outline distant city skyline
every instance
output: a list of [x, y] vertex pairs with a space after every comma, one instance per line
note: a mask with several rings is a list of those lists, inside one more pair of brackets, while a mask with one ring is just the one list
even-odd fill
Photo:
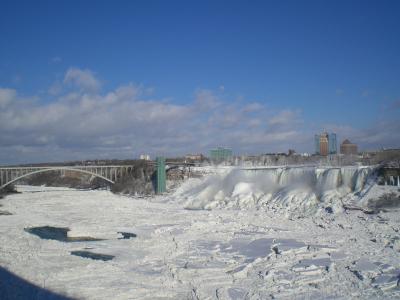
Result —
[[400, 38], [400, 1], [252, 1], [210, 1], [194, 2], [176, 1], [94, 2], [64, 1], [2, 1], [0, 5], [0, 34], [3, 42], [0, 48], [0, 164], [110, 158], [133, 158], [145, 153], [150, 155], [181, 156], [190, 153], [206, 153], [218, 146], [230, 147], [234, 153], [257, 154], [271, 152], [286, 152], [290, 149], [314, 154], [314, 134], [325, 131], [336, 133], [338, 145], [347, 139], [356, 144], [359, 151], [400, 147]]

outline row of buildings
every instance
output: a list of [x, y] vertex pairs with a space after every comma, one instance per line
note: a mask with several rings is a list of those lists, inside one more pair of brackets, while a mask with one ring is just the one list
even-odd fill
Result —
[[[315, 154], [318, 155], [325, 156], [338, 154], [337, 147], [337, 137], [335, 133], [325, 133], [320, 134], [316, 134], [314, 138], [315, 144]], [[232, 149], [223, 147], [217, 147], [209, 151], [209, 158], [211, 161], [218, 162], [227, 161], [232, 159], [233, 155]], [[358, 149], [357, 145], [352, 143], [346, 138], [340, 145], [340, 153], [346, 155], [358, 155]], [[199, 154], [189, 154], [185, 156], [185, 161], [202, 161], [206, 159], [205, 155]], [[150, 156], [146, 154], [140, 155], [140, 159], [145, 160], [150, 160]], [[296, 155], [296, 152], [290, 148], [288, 156]]]
[[[232, 149], [228, 148], [220, 147], [216, 147], [218, 148], [211, 149], [209, 152], [209, 159], [214, 162], [219, 162], [228, 161], [232, 159], [233, 158], [233, 154]], [[203, 154], [189, 154], [185, 156], [185, 160], [191, 162], [201, 162], [207, 159]]]
[[[315, 135], [315, 154], [318, 155], [325, 156], [338, 154], [337, 143], [337, 138], [336, 133], [328, 133], [324, 133]], [[234, 156], [231, 148], [218, 147], [210, 150], [209, 154], [209, 158], [213, 161], [223, 161], [231, 159]], [[358, 149], [357, 145], [352, 143], [346, 138], [340, 145], [340, 154], [347, 155], [358, 155]], [[290, 149], [288, 155], [290, 156], [296, 154], [294, 150]], [[199, 160], [198, 156], [194, 157], [186, 157], [194, 160]], [[201, 160], [205, 158], [202, 155]]]
[[[218, 162], [226, 161], [232, 159], [233, 155], [232, 149], [228, 148], [220, 147], [216, 147], [218, 148], [211, 149], [209, 152], [209, 159], [213, 161]], [[188, 154], [184, 157], [185, 161], [192, 162], [199, 162], [203, 161], [207, 159], [203, 154]], [[139, 157], [140, 160], [150, 160], [150, 155], [146, 154], [141, 154]]]
[[[323, 133], [321, 134], [316, 134], [314, 138], [315, 142], [315, 154], [324, 156], [337, 154], [337, 139], [335, 133]], [[357, 145], [352, 143], [347, 139], [341, 143], [340, 148], [340, 153], [346, 155], [358, 155], [358, 149]]]

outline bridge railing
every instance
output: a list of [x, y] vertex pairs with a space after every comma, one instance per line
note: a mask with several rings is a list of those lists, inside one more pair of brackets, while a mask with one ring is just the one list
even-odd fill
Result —
[[[26, 166], [0, 167], [0, 189], [1, 189], [10, 184], [28, 176], [40, 173], [52, 171], [59, 171], [63, 175], [67, 171], [74, 171], [87, 174], [101, 178], [113, 184], [116, 182], [119, 177], [122, 177], [131, 171], [135, 167], [132, 165], [79, 165], [65, 166], [60, 165], [56, 166]], [[177, 162], [163, 160], [165, 161], [164, 165], [158, 164], [154, 161], [146, 161], [150, 165], [154, 165], [157, 169], [157, 182], [161, 182], [157, 186], [156, 191], [162, 194], [165, 190], [166, 166], [193, 166], [193, 163]]]

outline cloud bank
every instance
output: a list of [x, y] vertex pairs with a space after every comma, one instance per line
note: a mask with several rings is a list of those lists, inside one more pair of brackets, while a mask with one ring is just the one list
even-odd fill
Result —
[[[301, 110], [284, 109], [280, 110], [273, 109], [262, 103], [243, 101], [229, 101], [221, 88], [215, 91], [202, 89], [195, 91], [192, 99], [184, 104], [178, 104], [162, 99], [155, 99], [148, 95], [148, 90], [141, 86], [130, 84], [121, 86], [112, 91], [102, 92], [101, 81], [97, 79], [92, 71], [75, 68], [70, 68], [66, 73], [63, 81], [57, 83], [57, 93], [48, 92], [53, 96], [52, 101], [41, 101], [38, 97], [22, 98], [16, 90], [0, 87], [0, 164], [7, 164], [25, 162], [52, 161], [98, 158], [134, 158], [142, 154], [177, 156], [195, 152], [207, 153], [209, 149], [218, 146], [229, 146], [238, 154], [265, 153], [275, 151], [285, 151], [289, 148], [312, 151], [313, 135], [315, 129], [311, 129], [303, 119]], [[400, 129], [397, 123], [386, 124], [382, 123], [372, 129], [364, 130], [357, 130], [350, 127], [330, 126], [334, 130], [367, 145], [377, 145], [382, 142], [389, 143], [400, 139]]]

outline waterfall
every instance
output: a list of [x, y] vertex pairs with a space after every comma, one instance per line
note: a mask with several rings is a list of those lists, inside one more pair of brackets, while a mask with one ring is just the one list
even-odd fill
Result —
[[337, 201], [338, 197], [343, 197], [350, 193], [356, 193], [362, 191], [368, 177], [373, 169], [369, 167], [342, 167], [338, 168], [320, 167], [279, 167], [271, 168], [247, 170], [235, 169], [226, 174], [211, 175], [193, 187], [183, 187], [177, 192], [181, 198], [186, 199], [186, 207], [200, 209], [204, 208], [208, 209], [223, 206], [244, 208], [272, 203], [292, 209], [297, 209], [301, 207], [305, 210], [324, 201]]
[[316, 179], [315, 172], [314, 168], [301, 167], [298, 167], [294, 168], [287, 168], [283, 169], [279, 178], [277, 181], [278, 182], [280, 186], [285, 186], [299, 184], [306, 184], [311, 185], [315, 184]]
[[352, 192], [354, 189], [356, 184], [355, 184], [357, 177], [357, 170], [359, 169], [352, 167], [344, 167], [342, 168], [341, 169], [341, 177], [342, 185], [349, 188]]
[[340, 169], [327, 169], [323, 171], [324, 172], [318, 174], [316, 187], [317, 191], [321, 194], [327, 191], [335, 189], [338, 187], [339, 181], [341, 177], [340, 178], [340, 174], [341, 174]]
[[371, 169], [369, 168], [362, 168], [358, 170], [357, 171], [357, 175], [355, 179], [355, 184], [354, 191], [357, 192], [361, 191], [364, 187], [364, 185], [368, 176], [371, 172]]

